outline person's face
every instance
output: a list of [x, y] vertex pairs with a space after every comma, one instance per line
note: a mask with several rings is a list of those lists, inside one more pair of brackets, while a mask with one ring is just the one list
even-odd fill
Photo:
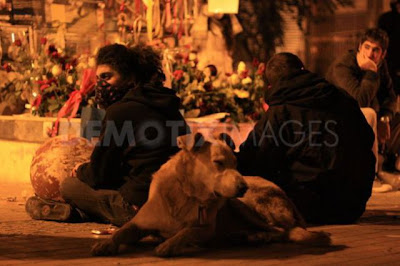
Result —
[[360, 44], [359, 48], [359, 52], [370, 59], [375, 62], [375, 64], [379, 65], [385, 56], [386, 52], [382, 50], [382, 48], [379, 43], [374, 42], [367, 40], [364, 43]]
[[97, 81], [102, 80], [103, 80], [110, 84], [115, 86], [120, 80], [120, 74], [111, 67], [112, 66], [102, 64], [100, 65], [98, 65], [96, 69], [96, 77]]

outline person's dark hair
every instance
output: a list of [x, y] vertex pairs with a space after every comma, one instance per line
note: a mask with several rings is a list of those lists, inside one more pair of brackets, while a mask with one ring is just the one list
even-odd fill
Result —
[[278, 53], [273, 56], [266, 64], [266, 77], [269, 83], [273, 86], [280, 80], [284, 78], [288, 77], [301, 70], [305, 68], [301, 60], [295, 55], [291, 53]]
[[397, 4], [400, 4], [400, 0], [391, 0], [390, 2], [390, 6], [393, 12], [394, 10], [397, 14]]
[[218, 73], [218, 71], [215, 65], [212, 64], [208, 65], [205, 67], [210, 69], [210, 72], [211, 76], [216, 77]]
[[360, 40], [359, 45], [362, 45], [365, 41], [369, 41], [377, 43], [380, 45], [383, 51], [386, 51], [388, 47], [389, 41], [388, 35], [387, 34], [384, 30], [376, 28], [370, 28], [372, 29], [367, 29], [361, 37]]
[[96, 60], [97, 65], [104, 64], [109, 65], [121, 75], [121, 80], [119, 83], [120, 86], [135, 86], [148, 84], [152, 86], [161, 86], [165, 80], [165, 76], [162, 70], [161, 59], [160, 55], [149, 46], [141, 45], [137, 45], [130, 48], [120, 44], [113, 44], [102, 47], [97, 53]]

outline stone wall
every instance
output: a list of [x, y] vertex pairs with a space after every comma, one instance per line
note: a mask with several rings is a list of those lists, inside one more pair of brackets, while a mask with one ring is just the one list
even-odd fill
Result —
[[[36, 150], [45, 140], [49, 138], [47, 134], [48, 129], [52, 127], [55, 118], [46, 118], [19, 116], [0, 116], [0, 183], [30, 183], [30, 165], [33, 156]], [[80, 136], [80, 119], [72, 119], [69, 121], [66, 119], [62, 119], [61, 121], [59, 130], [60, 134], [67, 134], [73, 136]]]
[[[0, 183], [30, 183], [30, 165], [36, 150], [43, 142], [49, 138], [47, 134], [48, 129], [51, 128], [56, 118], [29, 117], [16, 115], [17, 116], [0, 116]], [[235, 125], [215, 122], [207, 122], [197, 123], [189, 120], [188, 122], [193, 132], [201, 132], [205, 135], [211, 135], [224, 132], [228, 133], [233, 139], [238, 150], [239, 145], [244, 141], [253, 127], [252, 123], [241, 123], [236, 126]], [[69, 121], [63, 118], [60, 123], [59, 135], [80, 136], [81, 134], [80, 125], [81, 119], [72, 119]]]

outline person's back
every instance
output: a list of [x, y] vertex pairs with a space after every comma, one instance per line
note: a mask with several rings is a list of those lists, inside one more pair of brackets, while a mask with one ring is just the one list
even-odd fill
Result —
[[[338, 89], [313, 73], [303, 70], [301, 61], [292, 54], [279, 54], [272, 58], [267, 67], [267, 76], [277, 72], [277, 77], [269, 77], [272, 88], [265, 99], [271, 108], [263, 116], [240, 149], [238, 156], [238, 166], [243, 175], [260, 175], [274, 182], [284, 189], [308, 222], [317, 223], [346, 223], [355, 221], [364, 211], [366, 202], [370, 196], [374, 174], [374, 167], [375, 161], [371, 148], [373, 141], [373, 134], [358, 107], [357, 103], [346, 93]], [[289, 64], [289, 71], [279, 68], [283, 64]]]

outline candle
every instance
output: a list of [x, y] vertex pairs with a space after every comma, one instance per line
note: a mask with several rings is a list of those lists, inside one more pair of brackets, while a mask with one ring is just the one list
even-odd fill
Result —
[[16, 34], [12, 33], [11, 34], [12, 43], [16, 42], [15, 41], [15, 35]]

